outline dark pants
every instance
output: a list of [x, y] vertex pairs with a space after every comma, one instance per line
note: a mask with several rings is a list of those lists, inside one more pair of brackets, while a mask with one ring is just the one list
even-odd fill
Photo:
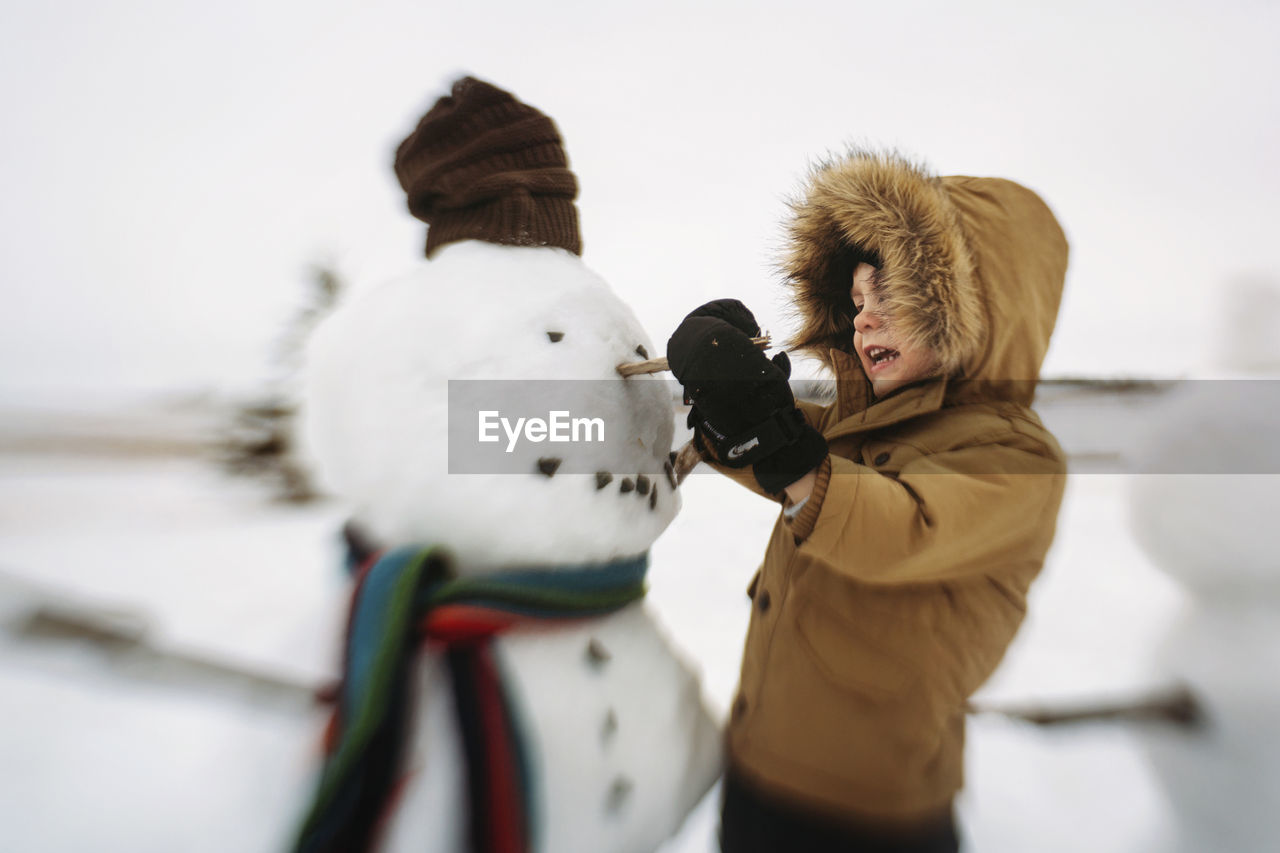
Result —
[[940, 826], [925, 828], [910, 837], [892, 836], [803, 811], [771, 799], [740, 779], [728, 773], [724, 779], [720, 839], [721, 853], [876, 853], [957, 853], [959, 847], [954, 822], [948, 818]]

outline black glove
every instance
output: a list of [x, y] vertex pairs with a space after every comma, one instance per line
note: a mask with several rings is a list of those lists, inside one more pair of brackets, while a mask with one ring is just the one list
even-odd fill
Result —
[[760, 331], [751, 313], [737, 300], [716, 300], [697, 309], [686, 317], [667, 343], [668, 364], [684, 388], [686, 401], [691, 402], [690, 424], [720, 463], [735, 468], [753, 465], [756, 478], [764, 490], [776, 494], [817, 466], [827, 454], [826, 440], [802, 418], [787, 383], [791, 368], [785, 352], [769, 360], [749, 339]]
[[[761, 330], [751, 311], [739, 299], [725, 298], [706, 303], [689, 313], [686, 318], [707, 317], [723, 320], [753, 338], [760, 336]], [[691, 406], [686, 423], [687, 427], [695, 430], [694, 443], [706, 453], [697, 426], [704, 421], [702, 416], [686, 389], [684, 396], [684, 403]], [[772, 361], [789, 377], [790, 371], [789, 360], [784, 352], [779, 352]], [[743, 467], [736, 465], [732, 467]]]

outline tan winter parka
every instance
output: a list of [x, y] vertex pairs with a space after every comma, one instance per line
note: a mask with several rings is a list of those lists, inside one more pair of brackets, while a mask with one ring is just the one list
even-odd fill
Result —
[[[804, 324], [796, 344], [825, 360], [837, 379], [837, 400], [825, 407], [801, 404], [807, 419], [826, 436], [830, 449], [810, 498], [794, 520], [779, 515], [762, 565], [749, 586], [753, 604], [738, 692], [727, 729], [729, 759], [734, 771], [767, 793], [825, 813], [889, 827], [927, 823], [947, 813], [961, 784], [966, 700], [995, 670], [1024, 617], [1027, 593], [1053, 538], [1066, 472], [1064, 453], [1029, 406], [1054, 324], [1067, 264], [1067, 240], [1051, 212], [1035, 193], [1008, 180], [934, 176], [897, 156], [856, 151], [813, 171], [805, 196], [794, 203], [787, 271]], [[852, 244], [880, 254], [879, 297], [897, 334], [933, 347], [948, 375], [905, 387], [877, 401], [852, 347], [851, 269], [847, 261]], [[749, 470], [719, 469], [754, 488]]]

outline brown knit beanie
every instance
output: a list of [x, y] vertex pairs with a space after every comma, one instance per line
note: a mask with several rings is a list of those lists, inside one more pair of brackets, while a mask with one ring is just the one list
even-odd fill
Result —
[[549, 118], [500, 89], [470, 76], [455, 81], [450, 95], [440, 98], [397, 149], [394, 167], [400, 183], [408, 195], [409, 212], [429, 225], [425, 250], [428, 257], [444, 243], [472, 239], [518, 246], [557, 246], [581, 255], [581, 243], [576, 206], [577, 182], [568, 165], [558, 131]]

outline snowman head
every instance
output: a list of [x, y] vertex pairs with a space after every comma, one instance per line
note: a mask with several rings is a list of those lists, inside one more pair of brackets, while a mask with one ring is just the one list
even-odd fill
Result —
[[[619, 377], [615, 367], [651, 351], [651, 344], [628, 308], [575, 256], [558, 248], [516, 248], [471, 241], [449, 245], [408, 275], [385, 284], [335, 311], [317, 331], [309, 349], [302, 421], [303, 440], [326, 488], [351, 503], [356, 517], [381, 545], [438, 544], [451, 548], [465, 572], [524, 565], [602, 561], [643, 552], [671, 521], [680, 505], [668, 459], [675, 428], [671, 385], [651, 377]], [[567, 413], [558, 420], [561, 441], [550, 440], [556, 411]], [[545, 427], [531, 430], [527, 420], [541, 414]], [[576, 433], [573, 421], [591, 421]], [[487, 423], [490, 441], [479, 441]]]
[[427, 113], [397, 151], [396, 171], [415, 216], [429, 223], [426, 257], [415, 270], [336, 310], [317, 331], [309, 350], [301, 435], [325, 486], [351, 503], [357, 519], [380, 545], [443, 545], [453, 550], [460, 571], [601, 561], [643, 553], [673, 518], [679, 504], [668, 458], [675, 426], [669, 384], [651, 377], [619, 377], [616, 365], [646, 357], [652, 346], [628, 308], [581, 261], [573, 178], [552, 121], [502, 90], [465, 77]]

